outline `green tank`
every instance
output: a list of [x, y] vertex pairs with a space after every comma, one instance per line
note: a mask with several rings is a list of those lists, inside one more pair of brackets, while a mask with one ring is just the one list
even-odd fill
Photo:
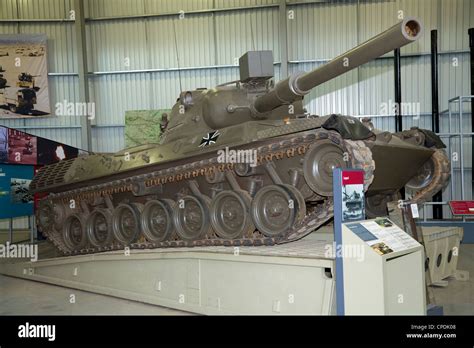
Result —
[[413, 18], [407, 18], [384, 32], [309, 73], [296, 73], [274, 85], [273, 80], [273, 59], [271, 51], [251, 51], [240, 58], [240, 80], [215, 87], [182, 92], [170, 113], [161, 124], [163, 133], [156, 143], [127, 149], [114, 154], [95, 154], [61, 162], [42, 168], [31, 183], [31, 192], [48, 194], [40, 203], [36, 215], [39, 229], [65, 254], [90, 253], [118, 249], [218, 245], [270, 245], [296, 240], [317, 229], [333, 217], [332, 169], [336, 167], [360, 168], [365, 171], [366, 208], [369, 216], [386, 215], [386, 202], [394, 198], [405, 185], [411, 190], [413, 202], [421, 202], [442, 189], [449, 179], [449, 162], [443, 150], [444, 145], [433, 132], [415, 128], [399, 133], [392, 133], [374, 129], [370, 121], [342, 115], [317, 116], [308, 114], [303, 106], [303, 97], [315, 87], [388, 52], [417, 40], [423, 31], [420, 22]]

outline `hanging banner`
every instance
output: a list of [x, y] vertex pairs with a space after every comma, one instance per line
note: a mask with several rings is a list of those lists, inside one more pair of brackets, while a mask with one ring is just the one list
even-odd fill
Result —
[[0, 126], [0, 163], [37, 165], [49, 165], [64, 160], [72, 159], [78, 157], [79, 153], [79, 149], [57, 142], [47, 139], [41, 137], [37, 137], [19, 130]]
[[29, 118], [49, 116], [51, 111], [50, 106], [48, 83], [47, 60], [47, 39], [46, 35], [41, 35], [20, 34], [16, 35], [0, 35], [0, 119]]

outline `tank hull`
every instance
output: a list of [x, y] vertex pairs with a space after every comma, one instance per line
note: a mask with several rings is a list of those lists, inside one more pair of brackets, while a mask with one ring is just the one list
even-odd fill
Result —
[[[412, 144], [395, 136], [380, 140], [371, 131], [365, 140], [345, 139], [341, 134], [358, 138], [360, 122], [349, 133], [326, 128], [332, 115], [284, 122], [273, 121], [272, 127], [266, 122], [252, 121], [222, 132], [217, 141], [203, 149], [198, 149], [200, 142], [193, 139], [179, 148], [180, 155], [173, 155], [173, 143], [125, 150], [113, 155], [94, 155], [65, 162], [43, 168], [31, 185], [35, 192], [46, 192], [50, 195], [41, 202], [37, 215], [40, 228], [64, 254], [78, 253], [91, 253], [128, 247], [143, 248], [206, 245], [270, 245], [300, 239], [332, 218], [332, 170], [334, 166], [360, 168], [366, 172], [365, 188], [368, 199], [383, 200], [397, 193], [433, 155], [436, 150]], [[231, 158], [231, 153], [254, 153], [253, 161], [237, 161]], [[232, 136], [238, 127], [248, 130], [246, 138], [239, 140]], [[150, 164], [141, 164], [146, 155]], [[121, 167], [115, 167], [116, 163], [127, 163]], [[289, 209], [283, 202], [291, 202]], [[338, 116], [349, 121], [353, 118]], [[369, 201], [367, 207], [372, 206], [374, 201]]]

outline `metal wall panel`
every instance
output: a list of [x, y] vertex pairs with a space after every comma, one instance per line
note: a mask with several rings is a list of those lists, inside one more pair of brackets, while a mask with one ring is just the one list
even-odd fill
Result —
[[381, 112], [382, 103], [386, 103], [394, 99], [394, 84], [393, 61], [388, 59], [381, 60], [377, 60], [368, 63], [359, 68], [360, 77], [359, 81], [360, 95], [360, 115], [373, 115], [380, 114]]
[[168, 13], [172, 12], [189, 11], [193, 11], [205, 9], [209, 9], [213, 8], [213, 0], [145, 0], [145, 4], [147, 13]]
[[19, 13], [19, 18], [26, 19], [45, 19], [62, 18], [60, 19], [70, 18], [70, 12], [73, 8], [73, 0], [17, 0]]
[[18, 32], [18, 26], [17, 24], [7, 23], [0, 23], [0, 34], [17, 34]]
[[420, 57], [406, 57], [401, 59], [401, 72], [402, 94], [402, 102], [411, 104], [418, 103], [420, 104], [416, 107], [421, 112], [431, 112], [431, 71], [430, 56], [422, 56]]
[[224, 65], [233, 65], [246, 51], [253, 50], [272, 50], [274, 55], [274, 60], [279, 61], [280, 50], [279, 47], [279, 16], [278, 9], [263, 9], [249, 10], [234, 12], [225, 12], [216, 14], [217, 58], [217, 64]]
[[177, 17], [164, 17], [148, 19], [148, 48], [145, 53], [142, 48], [142, 55], [149, 54], [151, 63], [149, 68], [157, 68], [196, 67], [216, 65], [215, 52], [215, 37], [213, 27], [213, 18], [212, 14], [203, 14], [201, 15], [185, 16], [182, 20]]
[[440, 25], [442, 29], [440, 33], [440, 49], [444, 51], [463, 50], [469, 50], [469, 40], [467, 34], [468, 28], [474, 27], [474, 2], [471, 0], [441, 0], [441, 21]]
[[100, 17], [123, 16], [129, 16], [143, 14], [145, 13], [145, 9], [144, 0], [84, 0], [84, 9], [86, 18], [91, 17]]
[[91, 22], [86, 27], [86, 32], [88, 63], [89, 71], [117, 71], [141, 69], [147, 68], [147, 59], [145, 23], [141, 18], [136, 20], [118, 21], [120, 20]]
[[18, 18], [17, 4], [16, 0], [3, 0], [1, 1], [0, 2], [0, 19], [14, 19]]
[[334, 2], [293, 6], [289, 6], [287, 10], [292, 11], [288, 15], [288, 52], [290, 61], [300, 60], [329, 59], [333, 58], [357, 45], [357, 7], [354, 2], [340, 1]]
[[[458, 54], [454, 54], [444, 55], [439, 58], [439, 67], [440, 65], [439, 78], [440, 81], [439, 86], [440, 110], [444, 110], [448, 108], [447, 100], [460, 95], [470, 95], [470, 68], [469, 53]], [[464, 106], [467, 108], [470, 106], [466, 105]]]
[[117, 151], [117, 149], [121, 149], [125, 147], [124, 128], [120, 127], [112, 127], [108, 128], [92, 128], [92, 142], [93, 147], [97, 152], [112, 153]]
[[97, 76], [90, 79], [89, 82], [91, 102], [95, 103], [95, 108], [96, 118], [94, 123], [98, 125], [124, 124], [125, 111], [130, 110], [150, 109], [150, 92], [149, 76], [146, 74], [118, 74], [114, 75]]

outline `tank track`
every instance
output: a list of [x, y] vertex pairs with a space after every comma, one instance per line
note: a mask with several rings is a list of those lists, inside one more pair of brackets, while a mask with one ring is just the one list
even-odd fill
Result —
[[443, 190], [446, 185], [448, 184], [451, 173], [451, 169], [450, 162], [447, 155], [443, 149], [436, 149], [432, 157], [434, 168], [433, 180], [425, 187], [417, 192], [415, 194], [410, 200], [411, 202], [419, 204], [423, 203], [430, 199], [437, 193]]
[[[251, 246], [272, 245], [289, 242], [302, 238], [333, 218], [333, 204], [332, 197], [320, 197], [321, 201], [308, 209], [307, 213], [298, 223], [281, 235], [274, 237], [268, 237], [256, 230], [243, 238], [233, 239], [224, 239], [217, 237], [214, 233], [206, 235], [205, 239], [188, 241], [182, 240], [171, 240], [160, 242], [153, 242], [146, 240], [143, 236], [137, 241], [128, 245], [115, 242], [102, 247], [94, 247], [88, 246], [79, 250], [72, 250], [65, 244], [60, 225], [56, 230], [39, 226], [45, 236], [65, 255], [87, 254], [107, 251], [122, 250], [126, 247], [133, 249], [142, 249], [176, 247], [209, 246]], [[176, 181], [186, 180], [191, 181], [200, 176], [207, 175], [219, 172], [233, 171], [235, 165], [217, 163], [217, 156], [172, 168], [88, 187], [56, 194], [50, 194], [43, 202], [66, 204], [71, 200], [88, 204], [101, 197], [105, 197], [124, 192], [132, 192], [136, 183], [143, 182], [147, 188], [170, 184]], [[304, 156], [310, 147], [319, 141], [328, 139], [335, 144], [341, 146], [349, 156], [349, 166], [366, 170], [365, 186], [366, 190], [373, 179], [373, 172], [375, 167], [370, 150], [363, 141], [343, 140], [337, 132], [318, 129], [289, 136], [282, 140], [272, 140], [257, 148], [257, 165], [260, 166], [295, 156]], [[37, 216], [38, 222], [41, 217]]]

